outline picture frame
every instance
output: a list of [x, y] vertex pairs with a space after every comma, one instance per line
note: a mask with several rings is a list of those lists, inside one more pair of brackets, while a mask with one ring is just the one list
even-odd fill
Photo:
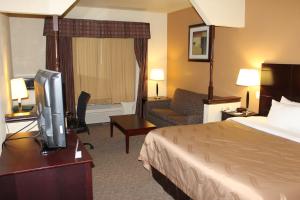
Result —
[[212, 36], [211, 35], [211, 26], [208, 26], [204, 24], [198, 24], [194, 25], [190, 25], [189, 28], [188, 55], [188, 59], [189, 61], [208, 62], [210, 61], [211, 51], [211, 40]]

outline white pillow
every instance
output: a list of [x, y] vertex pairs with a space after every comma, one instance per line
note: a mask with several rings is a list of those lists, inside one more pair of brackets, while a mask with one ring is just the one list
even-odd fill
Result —
[[271, 108], [267, 117], [267, 121], [270, 125], [283, 129], [295, 132], [299, 132], [300, 135], [300, 106], [297, 106], [289, 104], [281, 103], [274, 100], [272, 100], [272, 104]]
[[288, 99], [283, 96], [282, 97], [280, 101], [280, 103], [288, 104], [293, 105], [300, 106], [300, 103], [292, 101]]

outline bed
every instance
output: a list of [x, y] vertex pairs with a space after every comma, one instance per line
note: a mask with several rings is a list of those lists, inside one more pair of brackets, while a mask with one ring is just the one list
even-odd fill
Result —
[[[268, 123], [266, 117], [249, 117], [247, 118], [235, 118], [221, 122], [211, 123], [200, 125], [192, 125], [171, 127], [154, 130], [148, 134], [143, 145], [139, 158], [147, 169], [152, 170], [153, 175], [175, 199], [224, 200], [296, 200], [300, 199], [300, 134], [296, 131], [288, 131]], [[300, 98], [300, 69], [299, 65], [277, 64], [263, 64], [262, 68], [261, 93], [259, 113], [263, 116], [267, 115], [271, 106], [272, 99], [280, 100], [281, 96], [285, 96], [291, 100], [299, 102]]]

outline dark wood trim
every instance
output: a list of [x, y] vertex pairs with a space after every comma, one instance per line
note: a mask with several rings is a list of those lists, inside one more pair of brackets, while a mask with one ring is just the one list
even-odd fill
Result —
[[213, 99], [213, 77], [214, 61], [214, 48], [215, 32], [215, 26], [211, 26], [211, 35], [210, 50], [211, 48], [210, 53], [210, 76], [208, 90], [208, 99], [211, 100]]
[[264, 116], [268, 115], [271, 105], [272, 99], [277, 100], [275, 101], [280, 101], [281, 97], [284, 96], [292, 101], [300, 102], [300, 64], [287, 64], [263, 63], [261, 70], [261, 84], [260, 89], [259, 110], [259, 114]]
[[241, 97], [229, 96], [227, 97], [221, 97], [210, 99], [204, 99], [203, 102], [205, 104], [214, 104], [229, 103], [239, 102], [241, 101]]
[[211, 57], [211, 51], [212, 43], [211, 45], [212, 37], [212, 27], [214, 26], [208, 26], [209, 27], [209, 44], [208, 55], [208, 59], [190, 59], [189, 56], [189, 52], [190, 54], [189, 50], [190, 34], [190, 29], [194, 27], [201, 26], [207, 26], [205, 23], [200, 23], [202, 24], [197, 24], [191, 25], [189, 26], [188, 37], [188, 61], [197, 62], [209, 62]]

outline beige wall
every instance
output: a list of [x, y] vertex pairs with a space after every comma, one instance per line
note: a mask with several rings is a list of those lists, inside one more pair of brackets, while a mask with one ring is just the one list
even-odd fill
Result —
[[[300, 1], [296, 0], [280, 0], [275, 2], [271, 0], [246, 0], [246, 27], [242, 29], [218, 27], [216, 28], [215, 51], [215, 59], [214, 82], [215, 95], [221, 95], [225, 96], [232, 95], [237, 95], [243, 97], [242, 102], [244, 106], [246, 88], [236, 86], [235, 84], [239, 69], [243, 67], [249, 67], [259, 68], [263, 62], [284, 63], [300, 63], [300, 58], [299, 54], [300, 50], [300, 20], [299, 22], [300, 14], [299, 9], [300, 5]], [[172, 96], [175, 88], [180, 87], [194, 91], [207, 93], [209, 67], [208, 63], [194, 62], [188, 62], [187, 54], [188, 36], [188, 25], [201, 23], [201, 19], [197, 14], [193, 8], [182, 10], [168, 14], [168, 96]], [[259, 88], [251, 88], [250, 110], [258, 111], [258, 100], [254, 97]]]
[[[7, 16], [5, 15], [0, 13], [0, 84], [0, 94], [1, 92], [0, 99], [0, 146], [5, 139], [6, 133], [4, 118], [4, 115], [11, 112], [11, 106], [10, 89], [11, 67], [11, 56], [10, 37], [9, 20]], [[0, 148], [0, 153], [1, 155], [2, 148]]]
[[171, 13], [168, 16], [168, 96], [172, 96], [175, 89], [179, 87], [182, 88], [197, 92], [206, 92], [208, 84], [208, 72], [209, 64], [200, 62], [188, 62], [188, 25], [203, 23], [201, 19], [193, 8], [189, 8], [183, 10]]

